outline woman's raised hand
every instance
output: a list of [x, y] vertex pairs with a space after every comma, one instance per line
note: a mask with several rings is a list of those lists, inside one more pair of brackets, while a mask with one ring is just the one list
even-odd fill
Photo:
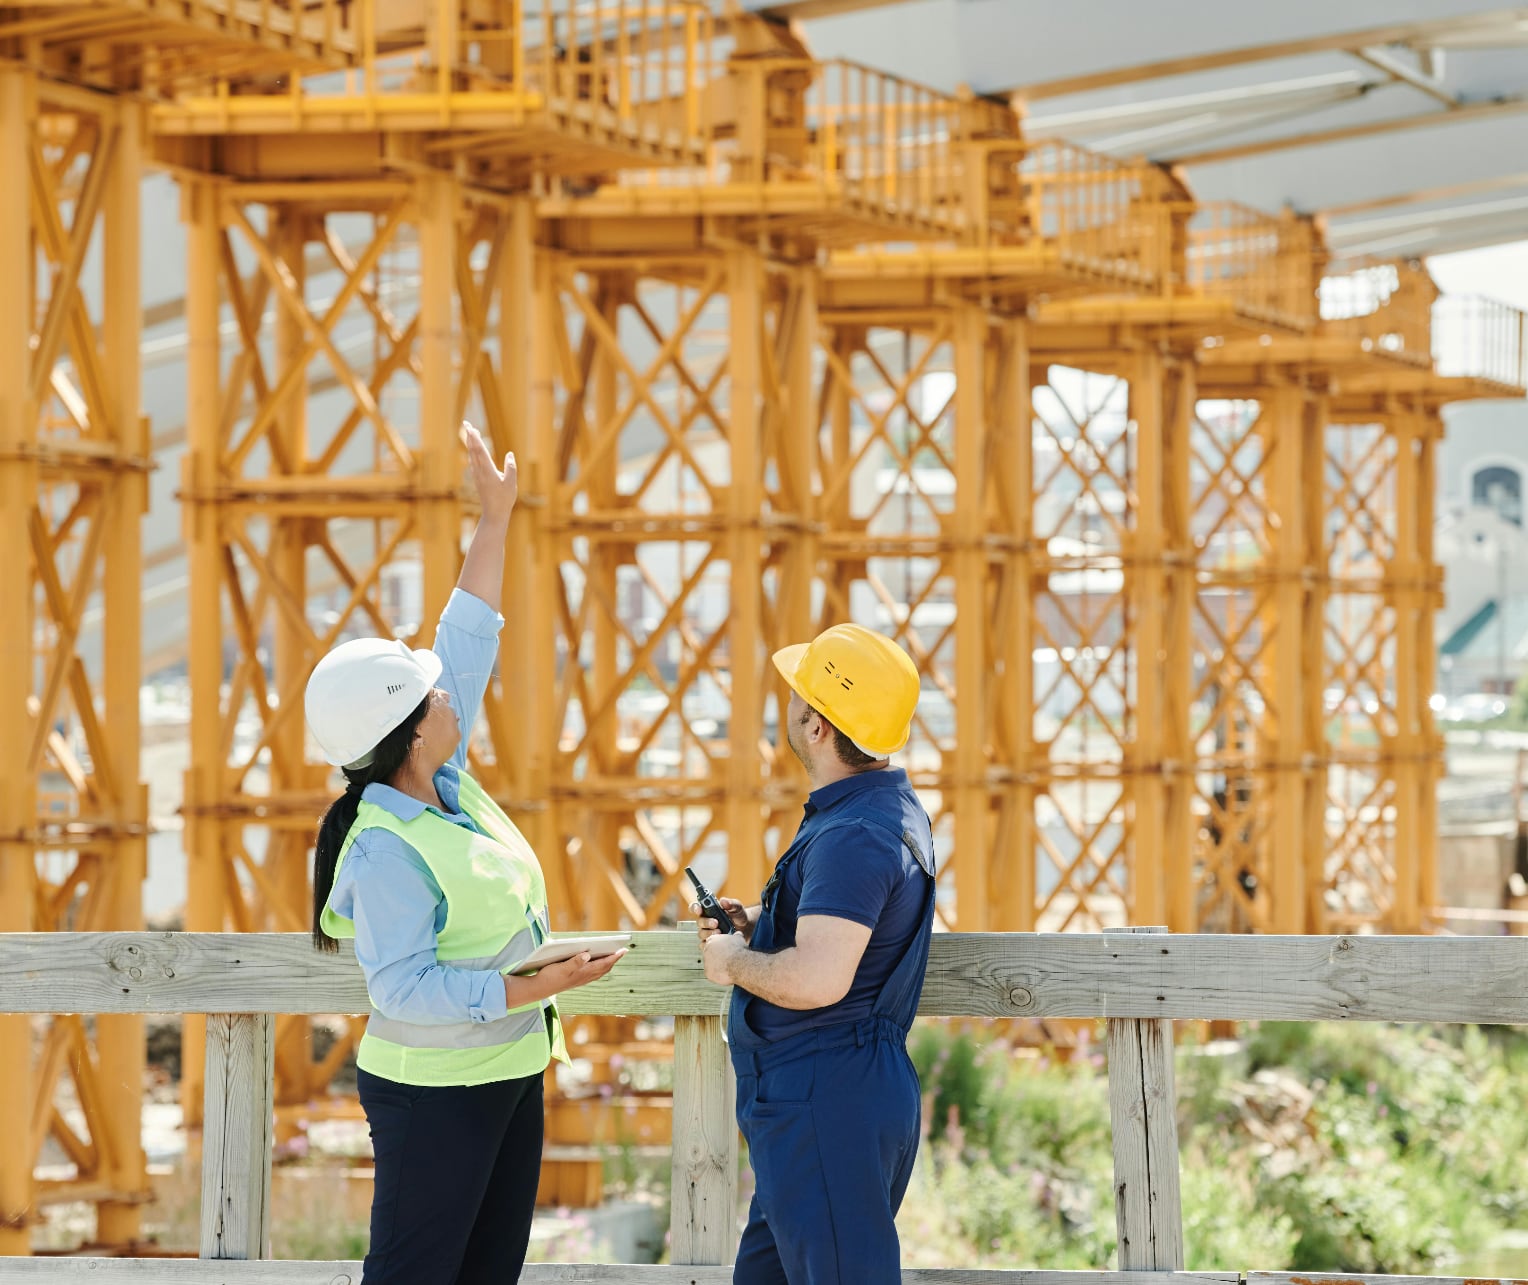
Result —
[[508, 521], [518, 497], [518, 480], [516, 460], [513, 452], [506, 453], [502, 470], [495, 465], [479, 431], [467, 421], [463, 421], [459, 431], [460, 437], [467, 451], [469, 467], [481, 504], [483, 519], [490, 521]]

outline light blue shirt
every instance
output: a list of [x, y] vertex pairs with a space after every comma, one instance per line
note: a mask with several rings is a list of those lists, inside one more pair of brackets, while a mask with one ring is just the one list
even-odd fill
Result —
[[[508, 1007], [500, 973], [459, 968], [437, 961], [437, 940], [447, 918], [447, 900], [417, 849], [389, 830], [374, 828], [361, 832], [346, 855], [328, 899], [331, 909], [355, 924], [355, 950], [373, 1004], [384, 1016], [417, 1024], [444, 1024], [468, 1020], [485, 1023], [505, 1016]], [[409, 822], [428, 809], [449, 822], [477, 831], [477, 827], [459, 808], [459, 774], [465, 767], [468, 741], [492, 673], [504, 618], [476, 596], [458, 589], [453, 591], [441, 617], [432, 649], [444, 666], [437, 685], [447, 692], [460, 722], [462, 741], [451, 758], [435, 775], [434, 784], [447, 811], [440, 811], [383, 783], [368, 784], [361, 798]]]

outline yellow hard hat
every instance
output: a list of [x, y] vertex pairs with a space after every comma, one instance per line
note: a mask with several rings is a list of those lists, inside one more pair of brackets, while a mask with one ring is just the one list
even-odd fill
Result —
[[920, 677], [912, 660], [900, 646], [883, 635], [855, 624], [840, 624], [827, 629], [810, 643], [788, 646], [774, 653], [772, 661], [792, 689], [867, 754], [882, 759], [902, 749], [909, 739], [911, 720], [920, 694]]

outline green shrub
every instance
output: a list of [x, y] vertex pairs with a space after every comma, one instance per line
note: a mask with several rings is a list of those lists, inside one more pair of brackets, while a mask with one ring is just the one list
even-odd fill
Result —
[[[1522, 1156], [1528, 1153], [1528, 1035], [1509, 1028], [1266, 1023], [1250, 1029], [1239, 1046], [1179, 1046], [1176, 1070], [1187, 1268], [1424, 1274], [1480, 1249], [1528, 1215]], [[1068, 1066], [1020, 1056], [971, 1032], [923, 1022], [909, 1045], [924, 1082], [928, 1138], [902, 1218], [904, 1248], [917, 1265], [1101, 1268], [1113, 1265], [1115, 1238], [1107, 1080], [1100, 1058]]]

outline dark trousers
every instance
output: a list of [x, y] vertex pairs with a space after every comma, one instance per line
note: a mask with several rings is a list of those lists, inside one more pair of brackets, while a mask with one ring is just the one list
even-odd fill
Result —
[[396, 1083], [359, 1070], [359, 1097], [368, 1121], [375, 1154], [375, 1178], [370, 1247], [363, 1266], [363, 1285], [504, 1285], [517, 1280], [525, 1260], [539, 1176], [544, 1119], [541, 1075], [475, 1086], [420, 1087]]
[[895, 1219], [910, 1180], [919, 1140], [921, 1104], [918, 1077], [899, 1038], [817, 1052], [752, 1074], [747, 1066], [737, 1067], [738, 1117], [757, 1185], [734, 1265], [733, 1285], [887, 1285], [900, 1279], [900, 1249]]

